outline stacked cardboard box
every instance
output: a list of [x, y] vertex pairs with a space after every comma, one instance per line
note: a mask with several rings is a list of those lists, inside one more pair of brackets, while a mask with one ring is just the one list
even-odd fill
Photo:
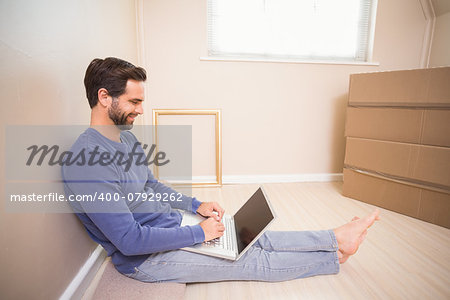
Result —
[[355, 74], [350, 76], [349, 98], [346, 123], [346, 136], [347, 140], [344, 167], [344, 180], [343, 195], [442, 226], [450, 228], [450, 67], [437, 68], [373, 73]]

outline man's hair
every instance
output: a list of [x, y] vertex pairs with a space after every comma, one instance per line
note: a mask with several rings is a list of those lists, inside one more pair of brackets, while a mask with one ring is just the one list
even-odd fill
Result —
[[89, 65], [85, 74], [84, 83], [86, 90], [86, 94], [90, 107], [92, 108], [96, 106], [98, 102], [98, 89], [105, 88], [111, 97], [118, 97], [125, 92], [127, 81], [130, 79], [138, 81], [146, 81], [146, 72], [143, 68], [134, 66], [134, 65], [126, 61], [112, 57], [103, 59], [95, 58]]

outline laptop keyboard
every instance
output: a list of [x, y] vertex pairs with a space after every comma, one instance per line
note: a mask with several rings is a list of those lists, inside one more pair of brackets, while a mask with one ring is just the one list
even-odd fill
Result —
[[203, 243], [205, 245], [215, 247], [219, 247], [228, 250], [233, 250], [233, 246], [232, 237], [233, 236], [232, 231], [234, 228], [231, 217], [227, 216], [223, 216], [222, 221], [220, 221], [224, 224], [225, 228], [225, 232], [224, 235], [220, 237]]

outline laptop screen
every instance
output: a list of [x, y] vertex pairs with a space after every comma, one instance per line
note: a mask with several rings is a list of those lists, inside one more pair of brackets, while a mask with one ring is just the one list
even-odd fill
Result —
[[234, 216], [234, 221], [236, 228], [238, 248], [238, 253], [241, 253], [253, 240], [274, 218], [272, 212], [261, 188], [259, 188], [243, 206], [239, 210]]

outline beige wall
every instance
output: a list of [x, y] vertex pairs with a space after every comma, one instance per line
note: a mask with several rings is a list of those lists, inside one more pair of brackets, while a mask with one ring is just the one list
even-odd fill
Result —
[[[37, 1], [1, 1], [0, 8], [0, 50], [2, 62], [0, 67], [1, 110], [2, 125], [27, 124], [67, 125], [74, 124], [88, 124], [90, 112], [84, 93], [83, 76], [88, 63], [95, 57], [118, 56], [136, 62], [137, 58], [135, 26], [135, 10], [134, 1], [114, 1], [114, 6], [108, 0], [82, 1], [57, 1], [43, 0]], [[96, 246], [90, 239], [76, 217], [71, 214], [47, 214], [39, 213], [18, 214], [6, 213], [4, 209], [4, 184], [1, 188], [0, 237], [0, 299], [57, 299], [64, 291]], [[5, 183], [4, 172], [4, 130], [0, 130], [1, 150], [1, 182]], [[60, 184], [55, 184], [55, 191], [60, 191]]]
[[[415, 68], [419, 68], [426, 21], [419, 1], [403, 0], [379, 0], [373, 60], [379, 62], [379, 66], [333, 65], [247, 62], [222, 62], [200, 61], [199, 57], [206, 56], [207, 35], [206, 28], [206, 1], [182, 0], [153, 0], [144, 2], [143, 19], [145, 59], [145, 66], [150, 73], [146, 97], [147, 122], [151, 122], [150, 111], [154, 108], [218, 108], [222, 109], [223, 141], [223, 175], [254, 175], [320, 173], [342, 173], [345, 143], [343, 135], [349, 75], [353, 73]], [[203, 162], [194, 160], [194, 164]]]
[[436, 19], [434, 34], [433, 39], [431, 51], [430, 62], [430, 66], [446, 66], [450, 65], [450, 12], [439, 16]]

